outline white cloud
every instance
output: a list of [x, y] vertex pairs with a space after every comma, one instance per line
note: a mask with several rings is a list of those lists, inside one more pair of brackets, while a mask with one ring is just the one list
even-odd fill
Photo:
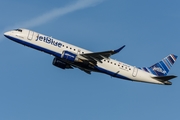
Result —
[[[0, 31], [1, 35], [3, 35], [4, 32], [10, 29], [19, 28], [19, 27], [30, 28], [34, 27], [39, 26], [48, 22], [58, 17], [60, 17], [69, 13], [82, 9], [89, 7], [91, 7], [95, 6], [103, 1], [104, 0], [77, 0], [75, 3], [68, 5], [64, 7], [58, 8], [51, 10], [48, 12], [43, 14], [28, 21], [27, 21], [20, 23], [17, 24], [10, 27], [5, 28], [1, 33]], [[0, 35], [0, 40], [2, 40], [3, 36], [1, 36]]]
[[29, 27], [33, 27], [41, 25], [46, 23], [57, 17], [59, 17], [72, 12], [85, 8], [90, 7], [96, 5], [103, 0], [78, 0], [76, 3], [66, 6], [62, 8], [60, 8], [54, 9], [44, 14], [43, 14], [36, 18], [32, 19], [29, 21], [22, 23], [22, 25], [21, 26], [29, 28]]

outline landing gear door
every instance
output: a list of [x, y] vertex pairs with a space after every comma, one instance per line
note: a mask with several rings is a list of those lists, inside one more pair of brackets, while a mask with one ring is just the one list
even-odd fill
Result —
[[138, 68], [134, 67], [132, 75], [134, 77], [136, 77], [138, 72]]
[[28, 40], [32, 40], [33, 38], [34, 32], [29, 30], [27, 38]]

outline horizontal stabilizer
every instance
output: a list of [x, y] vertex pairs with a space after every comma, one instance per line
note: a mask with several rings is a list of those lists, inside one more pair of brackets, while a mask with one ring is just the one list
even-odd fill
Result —
[[177, 77], [178, 76], [171, 75], [169, 76], [163, 76], [151, 77], [165, 84], [166, 85], [171, 85], [173, 84], [169, 81], [167, 80], [170, 80]]
[[151, 77], [158, 80], [162, 82], [167, 81], [171, 79], [176, 78], [178, 76], [170, 75], [168, 76], [163, 76]]
[[173, 84], [169, 81], [167, 80], [170, 80], [177, 77], [178, 76], [171, 75], [167, 76], [163, 76], [151, 77], [165, 84], [166, 85], [171, 85]]

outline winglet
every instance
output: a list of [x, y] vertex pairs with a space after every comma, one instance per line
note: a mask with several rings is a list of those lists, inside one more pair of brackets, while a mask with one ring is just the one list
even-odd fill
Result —
[[116, 50], [114, 50], [114, 54], [115, 54], [121, 51], [125, 46], [125, 45], [120, 48]]

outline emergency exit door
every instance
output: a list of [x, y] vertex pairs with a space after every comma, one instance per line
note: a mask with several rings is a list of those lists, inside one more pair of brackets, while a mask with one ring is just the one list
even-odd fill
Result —
[[136, 77], [138, 72], [138, 68], [134, 67], [132, 75], [134, 77]]

